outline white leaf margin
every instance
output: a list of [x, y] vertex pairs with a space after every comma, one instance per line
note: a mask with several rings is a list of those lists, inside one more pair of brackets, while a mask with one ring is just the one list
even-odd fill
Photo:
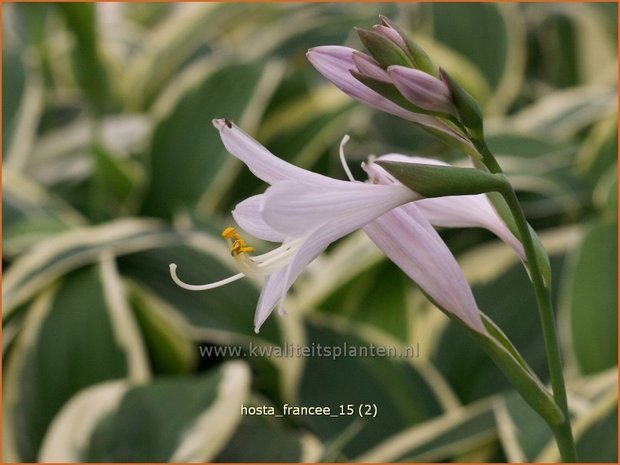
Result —
[[[251, 377], [249, 367], [242, 361], [234, 361], [223, 364], [221, 370], [222, 377], [217, 389], [216, 399], [210, 404], [206, 410], [198, 415], [191, 426], [185, 431], [177, 448], [168, 461], [173, 462], [196, 463], [207, 462], [213, 459], [224, 446], [237, 427], [242, 415], [234, 414], [249, 393]], [[87, 388], [78, 393], [66, 404], [53, 421], [44, 439], [38, 462], [59, 462], [70, 463], [83, 461], [82, 453], [86, 448], [92, 434], [99, 422], [118, 407], [126, 393], [137, 384], [124, 380], [103, 383]]]

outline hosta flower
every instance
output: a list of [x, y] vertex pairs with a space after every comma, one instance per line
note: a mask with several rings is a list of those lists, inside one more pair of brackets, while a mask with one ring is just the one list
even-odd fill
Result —
[[[221, 286], [248, 275], [261, 276], [266, 278], [259, 300], [254, 323], [257, 331], [277, 304], [283, 300], [288, 290], [305, 267], [332, 242], [356, 229], [363, 228], [372, 240], [423, 289], [443, 309], [453, 314], [478, 331], [485, 332], [473, 295], [454, 257], [418, 207], [409, 202], [420, 200], [420, 196], [396, 182], [381, 168], [373, 163], [364, 165], [373, 183], [352, 182], [337, 180], [299, 168], [278, 158], [236, 126], [225, 120], [215, 120], [214, 125], [219, 129], [222, 140], [230, 153], [244, 162], [255, 175], [271, 185], [264, 194], [252, 196], [236, 206], [233, 216], [238, 225], [254, 237], [283, 244], [270, 252], [260, 255], [251, 255], [255, 251], [234, 228], [227, 228], [222, 234], [227, 241], [240, 273], [219, 282], [196, 286], [183, 283], [176, 275], [176, 266], [171, 264], [171, 273], [176, 283], [190, 290], [203, 290]], [[441, 211], [434, 211], [432, 203], [439, 199], [426, 199], [427, 209], [435, 214], [439, 222], [447, 222]]]
[[192, 290], [206, 289], [225, 284], [248, 274], [267, 276], [259, 301], [255, 318], [255, 330], [259, 329], [278, 302], [282, 301], [286, 293], [303, 269], [332, 242], [365, 225], [386, 212], [398, 206], [421, 197], [402, 185], [376, 185], [364, 183], [353, 183], [334, 179], [296, 167], [276, 157], [253, 139], [227, 120], [214, 120], [214, 125], [219, 129], [222, 140], [229, 151], [246, 164], [255, 175], [271, 185], [265, 193], [251, 197], [238, 205], [233, 212], [234, 219], [246, 231], [258, 238], [283, 243], [279, 248], [260, 256], [249, 255], [254, 251], [233, 228], [224, 231], [223, 235], [229, 242], [231, 252], [242, 273], [218, 283], [202, 286], [187, 286], [176, 277], [176, 266], [171, 264], [171, 272], [177, 284]]

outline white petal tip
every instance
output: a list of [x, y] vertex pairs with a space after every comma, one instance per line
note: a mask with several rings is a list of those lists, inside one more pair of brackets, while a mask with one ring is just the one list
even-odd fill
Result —
[[171, 272], [175, 271], [177, 267], [178, 266], [174, 263], [170, 263], [172, 264], [169, 264], [169, 268]]
[[254, 330], [257, 335], [259, 333], [261, 328], [267, 319], [271, 312], [271, 311], [265, 316], [260, 317], [256, 316], [254, 320]]
[[227, 118], [217, 118], [212, 120], [212, 125], [220, 131], [222, 131], [226, 128], [232, 129], [233, 125], [232, 121]]

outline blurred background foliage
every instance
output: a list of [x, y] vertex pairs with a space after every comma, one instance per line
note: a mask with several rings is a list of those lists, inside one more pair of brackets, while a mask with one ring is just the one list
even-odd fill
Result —
[[[260, 284], [247, 279], [212, 291], [192, 294], [173, 285], [167, 263], [176, 262], [183, 280], [199, 283], [226, 277], [234, 268], [219, 231], [231, 223], [230, 212], [236, 202], [266, 187], [226, 152], [210, 122], [213, 117], [230, 117], [279, 156], [306, 168], [344, 179], [335, 151], [342, 135], [349, 132], [348, 158], [352, 167], [370, 155], [397, 151], [461, 162], [464, 158], [406, 122], [357, 105], [324, 80], [304, 59], [307, 48], [330, 43], [361, 47], [351, 27], [370, 27], [382, 13], [408, 29], [436, 62], [457, 77], [484, 105], [489, 143], [517, 189], [527, 215], [551, 253], [558, 318], [579, 452], [583, 461], [617, 461], [617, 241], [617, 13], [615, 4], [202, 4], [3, 4], [3, 148], [4, 459], [26, 461], [401, 461], [558, 461], [558, 456], [545, 425], [515, 393], [486, 356], [422, 296], [421, 292], [360, 233], [343, 239], [310, 266], [289, 297], [287, 318], [272, 316], [259, 334], [253, 334], [252, 321]], [[547, 379], [543, 345], [533, 294], [524, 271], [512, 253], [483, 230], [442, 230], [473, 287], [479, 306], [502, 327], [542, 379]], [[420, 359], [200, 357], [199, 348], [231, 345], [336, 344], [420, 345]], [[240, 404], [281, 406], [285, 402], [295, 405], [377, 404], [377, 419], [308, 417], [274, 418], [240, 416]], [[263, 251], [271, 246], [252, 240]]]

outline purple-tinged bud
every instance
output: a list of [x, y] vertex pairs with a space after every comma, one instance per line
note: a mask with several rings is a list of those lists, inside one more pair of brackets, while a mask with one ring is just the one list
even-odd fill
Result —
[[388, 25], [383, 25], [373, 25], [373, 30], [378, 34], [384, 37], [397, 45], [402, 49], [407, 52], [407, 46], [402, 36], [395, 29]]
[[357, 71], [353, 56], [357, 51], [346, 47], [338, 46], [321, 46], [310, 49], [307, 53], [307, 57], [313, 66], [325, 77], [341, 90], [350, 96], [365, 104], [375, 108], [424, 125], [437, 126], [432, 118], [422, 115], [417, 115], [399, 106], [353, 77], [352, 73]]
[[401, 66], [390, 66], [387, 71], [391, 81], [405, 98], [416, 106], [425, 110], [457, 116], [457, 110], [452, 100], [452, 95], [449, 88], [446, 83], [422, 71]]
[[356, 28], [356, 31], [360, 39], [374, 60], [384, 69], [392, 65], [401, 65], [410, 67], [414, 67], [413, 61], [410, 55], [396, 43], [390, 39], [374, 31], [370, 31], [362, 29]]
[[352, 53], [352, 58], [358, 72], [375, 80], [388, 83], [391, 82], [388, 73], [376, 63], [374, 59], [363, 53], [356, 51]]
[[[405, 96], [401, 95], [394, 83], [376, 79], [358, 71], [358, 66], [369, 66], [373, 64], [359, 52], [351, 48], [340, 46], [318, 46], [310, 49], [307, 54], [307, 58], [320, 73], [342, 91], [362, 103], [420, 125], [437, 137], [449, 144], [462, 148], [469, 153], [474, 150], [472, 144], [461, 134], [435, 115], [427, 114], [412, 108]], [[353, 54], [357, 55], [357, 64]], [[425, 110], [421, 107], [417, 106], [418, 109]], [[370, 67], [365, 69], [370, 72]]]
[[[397, 34], [404, 46], [402, 48], [412, 60], [414, 64], [414, 68], [421, 70], [436, 77], [439, 77], [437, 70], [424, 50], [416, 43], [399, 27], [389, 19], [387, 17], [380, 15], [382, 26], [390, 30], [389, 34]], [[385, 31], [383, 32], [387, 34], [389, 32]]]

